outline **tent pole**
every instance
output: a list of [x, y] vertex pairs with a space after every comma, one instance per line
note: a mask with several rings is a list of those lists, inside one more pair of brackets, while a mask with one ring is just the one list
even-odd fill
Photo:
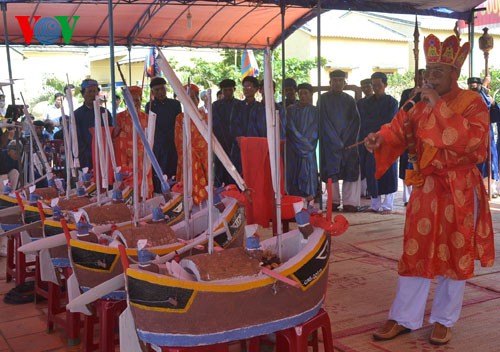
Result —
[[2, 14], [3, 12], [4, 31], [5, 43], [7, 60], [8, 68], [9, 79], [11, 95], [11, 104], [15, 106], [15, 100], [13, 84], [12, 69], [11, 65], [10, 50], [9, 45], [7, 19], [6, 15], [7, 9], [7, 3], [1, 2], [3, 3], [0, 3]]
[[115, 98], [116, 93], [115, 86], [115, 68], [114, 45], [114, 35], [113, 12], [113, 4], [112, 0], [108, 0], [108, 14], [109, 36], [110, 60], [110, 76], [112, 107], [112, 112], [113, 126], [116, 126], [116, 112], [117, 108]]
[[128, 56], [129, 66], [128, 64], [129, 72], [129, 78], [128, 82], [129, 81], [131, 85], [132, 83], [132, 79], [131, 74], [132, 76], [131, 63], [131, 45], [129, 45], [128, 48]]
[[[320, 126], [321, 114], [320, 108], [321, 86], [321, 0], [318, 0], [317, 5], [317, 13], [318, 11], [317, 18], [317, 75], [318, 97], [317, 102], [318, 116], [319, 120], [317, 125]], [[319, 154], [318, 161], [319, 159], [319, 172], [318, 176], [319, 182], [318, 181], [319, 189], [319, 206], [322, 211], [323, 209], [322, 185], [321, 176], [321, 138], [319, 138], [318, 148]]]
[[469, 62], [469, 76], [467, 77], [473, 77], [474, 75], [473, 56], [474, 48], [475, 26], [475, 11], [471, 10], [468, 24], [469, 34], [468, 32], [469, 38], [470, 47]]
[[[6, 13], [7, 11], [7, 3], [3, 2], [0, 3], [1, 9], [3, 16], [4, 28], [4, 32], [6, 52], [8, 71], [10, 87], [11, 97], [11, 104], [15, 106], [14, 83], [12, 73], [12, 68], [10, 54], [9, 39]], [[20, 172], [22, 171], [21, 157], [16, 163], [19, 176], [18, 183], [14, 187], [15, 190], [19, 185], [23, 186], [25, 184], [26, 176], [24, 172]], [[15, 129], [15, 138], [17, 145], [17, 151], [18, 155], [21, 155], [21, 150], [19, 146], [20, 133], [18, 129]], [[14, 119], [18, 119], [16, 115]]]
[[[281, 0], [280, 4], [281, 10], [281, 22], [282, 28], [281, 32], [282, 54], [282, 79], [281, 90], [283, 114], [283, 120], [287, 122], [287, 105], [285, 93], [285, 89], [284, 85], [286, 77], [286, 70], [285, 63], [286, 59], [285, 46], [285, 1]], [[286, 174], [287, 167], [286, 154], [287, 152], [285, 143], [284, 150], [284, 154], [283, 163], [284, 167], [283, 169], [284, 183], [284, 187], [286, 193], [287, 191], [287, 172]], [[281, 152], [280, 143], [278, 143], [278, 156], [281, 156]], [[280, 168], [281, 163], [278, 161], [278, 168]], [[281, 142], [281, 133], [278, 133], [280, 140]], [[279, 218], [278, 221], [282, 221]], [[277, 190], [280, 192], [282, 190]], [[280, 116], [279, 114], [276, 116]], [[280, 158], [277, 159], [280, 160]]]

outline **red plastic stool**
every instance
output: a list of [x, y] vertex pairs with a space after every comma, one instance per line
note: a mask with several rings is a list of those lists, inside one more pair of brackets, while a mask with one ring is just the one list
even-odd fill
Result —
[[80, 342], [80, 313], [72, 313], [68, 310], [66, 310], [66, 305], [68, 302], [68, 291], [66, 288], [66, 281], [72, 273], [72, 268], [60, 268], [61, 281], [60, 285], [50, 282], [44, 282], [47, 286], [47, 332], [50, 333], [54, 331], [54, 326], [56, 325], [62, 328], [66, 335], [67, 342], [69, 346], [77, 346]]
[[261, 346], [264, 345], [274, 346], [274, 342], [273, 341], [269, 341], [265, 336], [258, 336], [242, 341], [246, 344], [245, 349], [241, 349], [246, 351], [249, 352], [260, 352], [261, 350]]
[[49, 292], [48, 283], [43, 281], [42, 281], [41, 277], [39, 256], [37, 255], [36, 259], [35, 270], [35, 303], [37, 303], [37, 297], [43, 297], [44, 299], [48, 299], [49, 297]]
[[[115, 345], [118, 340], [115, 336], [118, 326], [119, 316], [127, 306], [126, 300], [108, 300], [100, 299], [92, 303], [94, 310], [94, 314], [85, 316], [84, 321], [84, 340], [83, 351], [93, 351], [97, 350], [103, 352], [115, 351]], [[99, 323], [99, 341], [94, 344], [94, 328], [96, 323]]]
[[35, 266], [36, 261], [26, 262], [26, 255], [23, 253], [18, 251], [18, 248], [22, 245], [21, 240], [21, 233], [17, 233], [8, 237], [7, 246], [6, 280], [6, 282], [10, 282], [14, 278], [16, 285], [24, 284], [27, 278], [35, 276], [35, 271], [28, 271], [28, 268]]
[[73, 346], [80, 344], [80, 328], [81, 322], [80, 317], [80, 313], [73, 313], [66, 309], [66, 305], [68, 301], [67, 289], [65, 284], [72, 273], [72, 270], [69, 266], [64, 268], [60, 268], [62, 277], [60, 285], [50, 282], [46, 282], [48, 288], [47, 293], [47, 328], [49, 333], [53, 331], [55, 325], [60, 326], [65, 331], [68, 345]]
[[321, 329], [322, 331], [324, 347], [324, 352], [333, 352], [333, 342], [330, 319], [327, 313], [324, 309], [320, 309], [317, 315], [305, 322], [292, 328], [287, 329], [276, 332], [277, 342], [276, 352], [306, 352], [309, 344], [309, 337], [312, 336], [312, 341], [313, 351], [316, 352], [319, 350], [318, 343], [317, 330]]

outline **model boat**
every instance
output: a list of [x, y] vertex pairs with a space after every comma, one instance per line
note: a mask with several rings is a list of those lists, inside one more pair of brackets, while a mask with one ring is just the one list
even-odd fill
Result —
[[[281, 235], [282, 264], [272, 270], [263, 270], [259, 265], [263, 258], [255, 254], [245, 255], [243, 248], [227, 250], [209, 255], [188, 257], [179, 261], [182, 275], [153, 273], [142, 270], [139, 265], [133, 264], [126, 271], [126, 284], [129, 304], [139, 339], [144, 342], [159, 346], [189, 346], [206, 345], [249, 338], [295, 326], [316, 315], [324, 300], [327, 284], [330, 249], [330, 238], [322, 228], [316, 227], [306, 240], [297, 229]], [[261, 253], [275, 253], [277, 246], [277, 236], [261, 242]], [[222, 312], [234, 312], [229, 315]]]
[[[123, 267], [119, 259], [119, 251], [117, 247], [83, 241], [72, 237], [69, 241], [70, 257], [73, 269], [81, 290], [84, 292], [117, 276], [123, 274]], [[193, 216], [191, 225], [187, 225], [184, 220], [170, 227], [175, 235], [175, 240], [168, 244], [153, 246], [147, 249], [159, 257], [177, 251], [189, 244], [204, 245], [208, 240], [207, 234], [208, 222], [208, 210], [204, 209], [196, 212]], [[242, 245], [245, 222], [243, 210], [235, 199], [225, 197], [222, 201], [225, 207], [223, 212], [214, 220], [215, 241], [220, 247], [225, 248]], [[137, 260], [138, 256], [137, 247], [132, 245], [127, 248], [127, 255]], [[189, 232], [195, 234], [195, 238], [190, 238]], [[116, 300], [116, 292], [112, 295]], [[140, 231], [140, 226], [136, 229]]]

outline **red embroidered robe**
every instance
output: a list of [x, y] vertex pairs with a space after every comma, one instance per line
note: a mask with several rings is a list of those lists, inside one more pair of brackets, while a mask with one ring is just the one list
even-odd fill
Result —
[[[132, 132], [134, 127], [130, 114], [127, 110], [117, 114], [116, 124], [120, 129], [120, 134], [114, 139], [115, 153], [118, 166], [122, 166], [122, 172], [128, 172], [129, 176], [124, 179], [124, 183], [130, 186], [133, 186], [133, 143]], [[138, 143], [138, 180], [139, 187], [141, 187], [142, 179], [142, 168], [144, 157], [144, 148], [141, 139], [137, 135]], [[143, 130], [147, 127], [149, 115], [139, 110], [138, 115], [141, 126]], [[152, 171], [150, 169], [147, 175], [148, 185], [148, 197], [152, 196], [153, 190]]]
[[[404, 234], [404, 250], [398, 266], [399, 274], [403, 276], [415, 276], [430, 278], [440, 275], [453, 279], [462, 280], [472, 277], [474, 272], [474, 259], [478, 259], [483, 267], [492, 266], [494, 261], [494, 247], [492, 223], [488, 201], [480, 173], [476, 165], [486, 160], [489, 125], [489, 112], [480, 95], [469, 90], [465, 91], [455, 87], [452, 91], [442, 96], [434, 108], [422, 101], [407, 113], [412, 124], [417, 146], [417, 156], [424, 182], [421, 187], [414, 187], [407, 207]], [[385, 138], [381, 147], [375, 151], [376, 163], [376, 177], [381, 177], [387, 169], [406, 148], [405, 137], [403, 133], [403, 122], [407, 115], [402, 109], [394, 118], [390, 124], [384, 125], [379, 133]]]
[[[194, 204], [199, 205], [204, 200], [208, 198], [208, 194], [206, 190], [208, 183], [208, 146], [205, 140], [191, 120], [191, 134], [192, 156], [192, 168], [193, 190], [192, 195]], [[182, 130], [183, 126], [184, 112], [177, 115], [175, 123], [175, 143], [178, 156], [176, 178], [178, 182], [183, 182], [183, 146], [183, 132]], [[206, 114], [203, 110], [199, 110], [200, 113], [206, 123], [208, 119]]]

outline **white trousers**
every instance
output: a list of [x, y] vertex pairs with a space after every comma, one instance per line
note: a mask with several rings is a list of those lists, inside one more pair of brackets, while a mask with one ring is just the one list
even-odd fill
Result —
[[[412, 330], [418, 329], [422, 327], [426, 304], [430, 286], [431, 280], [427, 278], [399, 276], [395, 298], [389, 312], [389, 319]], [[460, 316], [463, 300], [465, 286], [466, 280], [453, 280], [438, 275], [438, 281], [429, 320], [431, 324], [438, 322], [443, 325], [449, 327], [453, 326]]]
[[380, 194], [379, 196], [375, 198], [371, 197], [371, 208], [375, 211], [388, 211], [386, 210], [392, 211], [394, 202], [395, 193], [390, 193], [392, 194], [387, 194], [384, 196], [384, 200], [382, 202], [382, 197]]
[[403, 202], [406, 203], [409, 201], [412, 190], [412, 186], [407, 186], [403, 181]]
[[367, 183], [366, 178], [365, 178], [361, 180], [361, 184], [360, 187], [361, 187], [360, 189], [361, 197], [365, 197], [367, 193]]
[[333, 182], [333, 203], [336, 204], [350, 205], [358, 207], [360, 206], [361, 188], [361, 180], [359, 179], [354, 182], [342, 181], [342, 197], [340, 191], [340, 187], [339, 182]]

